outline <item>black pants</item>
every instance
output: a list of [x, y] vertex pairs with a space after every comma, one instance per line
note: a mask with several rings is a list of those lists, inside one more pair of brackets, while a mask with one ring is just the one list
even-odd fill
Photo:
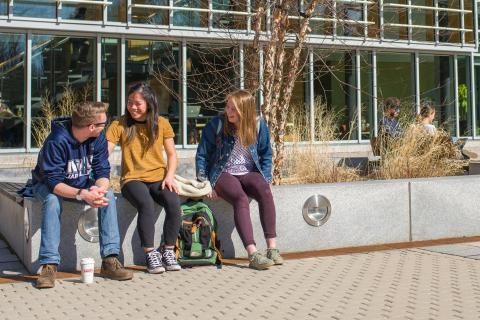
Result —
[[154, 247], [155, 217], [155, 208], [154, 201], [163, 206], [166, 213], [163, 229], [163, 233], [165, 245], [170, 246], [174, 246], [180, 229], [181, 217], [180, 201], [178, 195], [167, 188], [163, 190], [161, 188], [162, 181], [149, 183], [135, 180], [127, 182], [122, 188], [122, 194], [138, 211], [137, 227], [141, 242], [141, 246], [148, 248]]

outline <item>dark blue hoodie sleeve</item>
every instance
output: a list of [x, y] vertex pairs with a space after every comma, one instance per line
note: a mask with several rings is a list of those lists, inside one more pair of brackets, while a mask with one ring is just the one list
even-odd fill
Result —
[[39, 159], [38, 163], [43, 176], [44, 177], [43, 182], [47, 185], [49, 189], [52, 193], [56, 185], [65, 181], [65, 170], [66, 158], [65, 160], [66, 153], [63, 149], [63, 144], [53, 140], [47, 140], [40, 152]]
[[101, 178], [105, 178], [110, 179], [110, 164], [108, 158], [108, 146], [107, 141], [103, 132], [99, 137], [95, 139], [94, 144], [93, 156], [92, 165], [92, 171], [94, 180], [97, 180]]

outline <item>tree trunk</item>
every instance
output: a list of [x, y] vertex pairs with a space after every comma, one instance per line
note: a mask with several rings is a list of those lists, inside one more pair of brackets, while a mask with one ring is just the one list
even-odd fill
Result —
[[305, 17], [301, 20], [300, 29], [299, 28], [297, 39], [289, 65], [288, 74], [284, 88], [282, 98], [280, 103], [280, 107], [276, 108], [275, 117], [275, 121], [276, 123], [274, 136], [273, 179], [273, 184], [279, 184], [281, 180], [281, 170], [284, 158], [284, 140], [287, 116], [293, 90], [297, 74], [301, 52], [309, 29], [309, 22], [312, 14], [318, 3], [318, 0], [312, 0], [305, 12]]

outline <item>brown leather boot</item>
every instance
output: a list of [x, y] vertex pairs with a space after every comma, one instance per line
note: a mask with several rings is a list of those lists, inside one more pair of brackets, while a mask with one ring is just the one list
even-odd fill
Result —
[[102, 276], [110, 279], [123, 281], [124, 280], [129, 280], [133, 278], [133, 271], [124, 268], [120, 262], [116, 257], [107, 257], [103, 259], [101, 269], [101, 274]]
[[41, 289], [49, 288], [53, 288], [55, 286], [55, 282], [57, 269], [57, 265], [51, 264], [46, 264], [41, 267], [43, 268], [42, 269], [40, 275], [37, 279], [36, 284], [36, 288]]

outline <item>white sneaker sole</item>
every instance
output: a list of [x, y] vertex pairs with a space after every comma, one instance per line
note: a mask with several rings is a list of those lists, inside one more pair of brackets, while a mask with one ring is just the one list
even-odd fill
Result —
[[180, 271], [182, 269], [180, 265], [175, 265], [177, 266], [164, 266], [165, 270], [168, 271]]
[[158, 268], [151, 269], [147, 269], [150, 274], [160, 274], [165, 272], [165, 268], [163, 267], [156, 267]]

